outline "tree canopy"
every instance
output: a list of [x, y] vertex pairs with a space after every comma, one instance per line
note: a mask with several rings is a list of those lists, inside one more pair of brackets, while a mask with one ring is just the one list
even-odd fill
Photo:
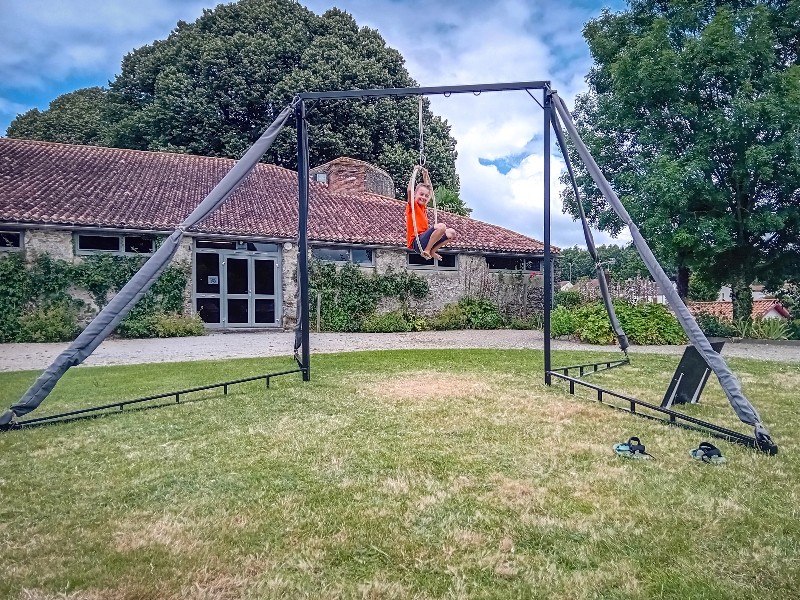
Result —
[[[647, 268], [633, 245], [622, 246], [610, 244], [597, 246], [597, 253], [605, 269], [615, 280], [622, 281], [639, 276], [648, 277]], [[593, 279], [597, 276], [594, 262], [588, 250], [574, 246], [570, 248], [562, 249], [558, 260], [561, 270], [562, 279], [569, 279], [573, 282], [582, 277]], [[668, 274], [674, 273], [674, 269], [668, 264], [661, 265]]]
[[[583, 28], [595, 63], [588, 76], [589, 92], [577, 97], [575, 113], [580, 134], [659, 259], [673, 261], [679, 272], [679, 291], [686, 296], [690, 271], [696, 271], [708, 285], [731, 284], [736, 318], [749, 316], [752, 299], [749, 284], [757, 280], [770, 283], [799, 277], [800, 250], [800, 0], [736, 1], [629, 0], [628, 9], [619, 13], [604, 12]], [[614, 234], [623, 224], [606, 206], [579, 161], [575, 160], [586, 213], [595, 225]], [[578, 216], [574, 196], [568, 188], [563, 197], [572, 215]]]
[[[298, 92], [340, 89], [360, 89], [415, 86], [398, 51], [388, 47], [378, 31], [358, 26], [351, 15], [334, 8], [319, 16], [291, 0], [242, 0], [205, 11], [194, 23], [179, 22], [168, 38], [136, 49], [123, 58], [120, 74], [105, 88], [82, 89], [55, 99], [46, 111], [33, 110], [19, 116], [8, 129], [7, 136], [118, 147], [239, 158]], [[416, 98], [368, 99], [320, 102], [309, 111], [310, 157], [312, 166], [346, 155], [375, 164], [391, 174], [399, 197], [404, 197], [406, 183], [418, 155], [418, 102]], [[455, 142], [445, 121], [431, 113], [428, 100], [424, 102], [425, 161], [435, 184], [458, 192], [459, 183], [455, 168]], [[263, 160], [289, 168], [296, 168], [295, 131], [287, 126]]]

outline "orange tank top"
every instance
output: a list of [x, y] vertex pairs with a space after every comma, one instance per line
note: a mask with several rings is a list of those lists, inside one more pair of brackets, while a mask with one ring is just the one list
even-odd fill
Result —
[[[426, 210], [426, 208], [414, 202], [413, 204], [417, 228], [417, 233], [422, 234], [428, 229], [428, 220]], [[407, 228], [407, 247], [411, 248], [415, 239], [414, 222], [411, 211], [412, 202], [407, 202], [405, 213]]]

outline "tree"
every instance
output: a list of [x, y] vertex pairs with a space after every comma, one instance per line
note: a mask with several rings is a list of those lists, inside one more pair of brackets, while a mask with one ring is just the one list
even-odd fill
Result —
[[[606, 271], [617, 281], [623, 281], [640, 276], [648, 277], [647, 268], [633, 245], [621, 246], [609, 244], [597, 246], [597, 253]], [[575, 246], [571, 248], [563, 249], [559, 258], [562, 276], [571, 274], [573, 282], [581, 277], [596, 278], [595, 264], [587, 250]], [[674, 269], [668, 264], [664, 264], [665, 271], [669, 274], [674, 273]]]
[[[800, 256], [800, 44], [800, 0], [686, 2], [682, 0], [629, 0], [628, 10], [615, 14], [606, 11], [583, 27], [595, 63], [587, 79], [591, 90], [577, 99], [575, 112], [580, 134], [659, 259], [671, 259], [678, 270], [679, 293], [686, 297], [690, 270], [695, 270], [707, 284], [729, 283], [733, 289], [735, 318], [749, 317], [753, 299], [748, 285], [757, 279], [766, 283], [796, 277]], [[623, 224], [605, 206], [576, 159], [586, 210], [592, 223], [614, 234]], [[572, 215], [578, 214], [574, 196], [568, 189], [563, 197]]]
[[[360, 89], [415, 86], [398, 51], [388, 47], [377, 31], [358, 25], [351, 15], [334, 8], [319, 16], [291, 0], [244, 0], [205, 11], [194, 23], [179, 22], [168, 38], [136, 49], [124, 57], [120, 73], [94, 101], [97, 118], [106, 134], [85, 142], [129, 148], [239, 158], [297, 92], [339, 89]], [[310, 158], [312, 166], [346, 155], [378, 165], [393, 176], [398, 197], [404, 198], [406, 183], [418, 156], [418, 102], [416, 97], [324, 101], [310, 108]], [[431, 113], [428, 100], [424, 100], [423, 115], [427, 165], [436, 184], [458, 191], [459, 183], [455, 168], [455, 143], [447, 123]], [[57, 124], [69, 118], [66, 110], [53, 106], [39, 115], [25, 114], [12, 123], [9, 134], [42, 139], [43, 133], [30, 124], [46, 119]], [[263, 160], [292, 169], [296, 168], [295, 131], [287, 126]]]
[[435, 190], [436, 203], [438, 208], [458, 215], [467, 216], [471, 215], [472, 209], [468, 208], [457, 192], [444, 186], [438, 186]]
[[689, 281], [688, 299], [693, 301], [704, 302], [716, 301], [720, 293], [720, 286], [706, 282], [697, 272], [693, 272], [690, 276]]
[[51, 102], [49, 107], [44, 113], [35, 108], [17, 117], [10, 125], [7, 131], [8, 137], [86, 145], [105, 145], [109, 142], [108, 133], [110, 120], [107, 114], [106, 90], [99, 87], [91, 87], [77, 90], [60, 96]]

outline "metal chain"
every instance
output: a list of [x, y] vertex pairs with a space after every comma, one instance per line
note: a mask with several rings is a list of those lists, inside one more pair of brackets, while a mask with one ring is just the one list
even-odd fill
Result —
[[424, 166], [426, 161], [424, 153], [424, 138], [423, 115], [423, 97], [421, 94], [418, 98], [419, 104], [419, 162], [420, 166]]

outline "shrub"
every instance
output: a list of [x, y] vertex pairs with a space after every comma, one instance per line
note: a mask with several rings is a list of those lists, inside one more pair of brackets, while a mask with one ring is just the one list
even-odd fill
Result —
[[789, 332], [789, 339], [796, 340], [800, 340], [800, 319], [795, 319], [788, 324]]
[[367, 318], [364, 323], [362, 330], [366, 332], [384, 333], [399, 332], [408, 332], [414, 330], [414, 326], [402, 311], [394, 311], [392, 312], [379, 314], [377, 313]]
[[458, 301], [458, 305], [462, 310], [467, 322], [467, 328], [472, 329], [496, 329], [504, 325], [504, 320], [499, 310], [498, 306], [488, 299], [472, 297], [463, 297]]
[[504, 320], [497, 306], [492, 301], [483, 298], [469, 297], [463, 297], [455, 304], [449, 304], [432, 319], [430, 323], [431, 328], [437, 330], [464, 329], [496, 329], [504, 326]]
[[466, 329], [468, 324], [467, 318], [461, 307], [457, 304], [448, 304], [436, 315], [432, 318], [430, 324], [432, 329], [437, 330], [447, 330]]
[[135, 315], [129, 314], [117, 327], [115, 331], [119, 335], [124, 338], [150, 338], [157, 337], [156, 328], [157, 316], [153, 314], [147, 314]]
[[687, 337], [676, 317], [669, 311], [666, 305], [654, 303], [631, 304], [624, 301], [615, 301], [614, 305], [621, 325], [631, 343], [642, 345], [677, 345], [686, 343]]
[[34, 342], [60, 342], [73, 340], [80, 331], [77, 320], [77, 303], [69, 301], [63, 301], [27, 309], [19, 319], [20, 330], [17, 337], [17, 341]]
[[30, 277], [24, 266], [20, 253], [12, 253], [0, 258], [0, 343], [17, 341], [20, 334], [20, 326], [19, 319], [22, 314], [24, 306], [30, 292]]
[[155, 328], [156, 336], [162, 338], [172, 337], [199, 336], [205, 335], [206, 332], [203, 320], [197, 315], [193, 317], [184, 316], [177, 313], [167, 313], [165, 314], [157, 315], [155, 321]]
[[403, 272], [395, 273], [389, 270], [384, 274], [365, 275], [359, 266], [349, 264], [337, 269], [335, 264], [316, 260], [311, 262], [310, 275], [310, 302], [312, 313], [316, 311], [317, 295], [321, 300], [321, 318], [320, 329], [326, 331], [361, 331], [367, 321], [375, 316], [378, 300], [382, 297], [391, 297], [396, 298], [405, 305], [410, 298], [424, 298], [429, 292], [429, 283], [417, 274]]
[[575, 290], [568, 290], [566, 291], [558, 291], [555, 295], [554, 302], [555, 306], [563, 306], [568, 309], [573, 309], [578, 307], [583, 303], [579, 292]]
[[543, 314], [534, 314], [526, 319], [514, 318], [510, 318], [508, 325], [509, 329], [530, 330], [543, 330]]
[[594, 302], [577, 309], [574, 313], [576, 325], [576, 332], [582, 341], [594, 344], [609, 344], [614, 343], [616, 337], [613, 331], [604, 305], [600, 302]]
[[574, 314], [569, 310], [563, 306], [557, 306], [551, 313], [551, 337], [557, 337], [576, 334], [577, 326]]
[[120, 323], [116, 330], [119, 335], [124, 338], [161, 338], [205, 335], [204, 323], [199, 316], [191, 317], [184, 316], [177, 313], [145, 313], [135, 314], [133, 312]]
[[791, 332], [790, 327], [783, 319], [772, 318], [770, 319], [757, 319], [752, 323], [751, 334], [753, 338], [776, 340], [784, 340], [788, 339]]
[[698, 325], [705, 335], [709, 337], [733, 337], [737, 334], [732, 322], [706, 313], [701, 313], [695, 317]]

